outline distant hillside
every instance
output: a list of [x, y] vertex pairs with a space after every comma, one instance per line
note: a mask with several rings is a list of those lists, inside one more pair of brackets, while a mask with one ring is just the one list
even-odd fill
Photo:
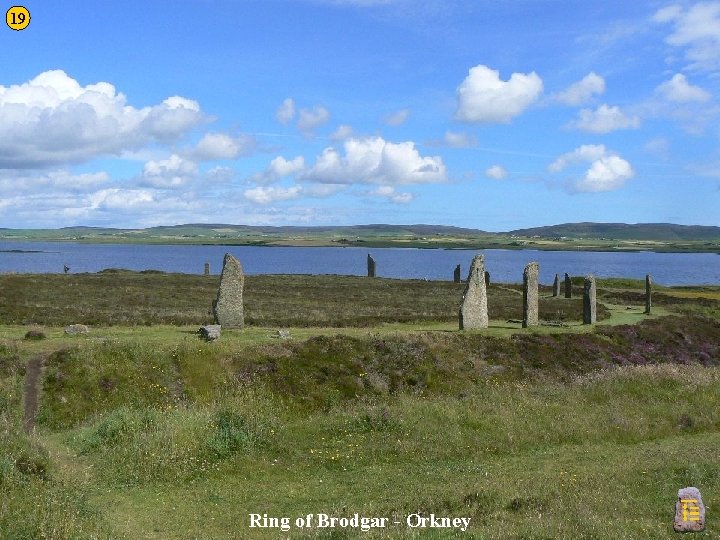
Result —
[[711, 241], [720, 240], [720, 227], [710, 226], [691, 226], [662, 223], [638, 224], [608, 223], [599, 223], [583, 222], [514, 230], [507, 233], [512, 235], [521, 236], [551, 238], [564, 237], [568, 238], [634, 240], [677, 241]]

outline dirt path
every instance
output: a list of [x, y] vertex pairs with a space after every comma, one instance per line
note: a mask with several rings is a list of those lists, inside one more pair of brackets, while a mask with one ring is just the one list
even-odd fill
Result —
[[42, 355], [38, 355], [30, 359], [27, 364], [23, 397], [24, 409], [23, 426], [24, 432], [29, 433], [34, 429], [38, 405], [39, 390], [38, 385], [42, 369], [46, 356]]

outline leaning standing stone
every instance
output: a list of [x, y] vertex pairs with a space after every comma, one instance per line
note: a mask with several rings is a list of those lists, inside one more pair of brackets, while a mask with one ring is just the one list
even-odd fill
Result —
[[367, 273], [368, 277], [376, 277], [376, 263], [374, 259], [372, 258], [370, 254], [368, 254], [367, 259]]
[[566, 273], [564, 274], [565, 294], [565, 298], [569, 299], [572, 298], [572, 285], [570, 276]]
[[590, 274], [584, 278], [583, 303], [583, 324], [596, 324], [596, 283], [594, 275]]
[[228, 328], [242, 328], [244, 324], [243, 299], [244, 275], [242, 267], [239, 261], [227, 252], [224, 258], [220, 284], [217, 297], [213, 305], [213, 309], [216, 323]]
[[652, 279], [650, 274], [646, 274], [645, 287], [646, 292], [645, 307], [645, 314], [651, 314], [651, 308], [652, 302], [651, 298], [652, 288]]
[[455, 267], [454, 274], [454, 283], [460, 283], [461, 281], [461, 265], [459, 264]]
[[473, 258], [463, 296], [462, 303], [459, 313], [459, 329], [488, 328], [487, 295], [487, 291], [484, 276], [484, 255], [478, 255]]
[[700, 532], [704, 530], [705, 522], [705, 509], [700, 492], [696, 487], [687, 487], [678, 490], [678, 499], [675, 506], [676, 512], [673, 527], [676, 532]]
[[560, 275], [556, 274], [554, 279], [553, 288], [553, 292], [552, 296], [555, 297], [559, 297], [560, 295], [560, 283], [559, 276]]
[[536, 262], [531, 262], [525, 268], [523, 276], [523, 328], [531, 326], [536, 326], [539, 324], [538, 309], [538, 286], [539, 264]]

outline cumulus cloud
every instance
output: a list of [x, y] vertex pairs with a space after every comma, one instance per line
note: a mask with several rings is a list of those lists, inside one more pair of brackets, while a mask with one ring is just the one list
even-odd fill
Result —
[[109, 188], [92, 193], [88, 197], [91, 209], [118, 210], [126, 210], [154, 203], [155, 199], [151, 191], [143, 189], [131, 189]]
[[298, 129], [304, 134], [308, 136], [312, 135], [315, 129], [326, 122], [330, 119], [330, 112], [324, 107], [320, 106], [316, 106], [311, 109], [306, 109], [304, 108], [300, 110], [297, 125]]
[[621, 129], [631, 129], [640, 127], [640, 119], [636, 116], [628, 116], [617, 106], [609, 106], [604, 104], [594, 110], [588, 109], [582, 109], [578, 114], [578, 119], [570, 123], [569, 126], [587, 132], [600, 134], [604, 134]]
[[499, 165], [494, 165], [485, 170], [486, 177], [496, 180], [503, 180], [507, 178], [508, 174], [505, 168]]
[[401, 125], [406, 122], [410, 115], [410, 110], [406, 108], [386, 116], [384, 120], [385, 123], [390, 126], [397, 126]]
[[629, 162], [613, 152], [608, 150], [604, 145], [584, 145], [571, 152], [562, 155], [555, 160], [548, 168], [550, 172], [556, 173], [564, 170], [569, 166], [576, 164], [589, 162], [590, 166], [585, 171], [582, 176], [572, 183], [571, 190], [579, 192], [602, 192], [615, 190], [620, 188], [630, 179], [634, 176], [634, 172]]
[[414, 199], [414, 195], [407, 192], [397, 192], [394, 186], [380, 186], [368, 193], [373, 196], [385, 198], [394, 203], [399, 204], [406, 204], [410, 202]]
[[686, 9], [678, 5], [671, 5], [657, 11], [653, 17], [654, 22], [672, 24], [672, 31], [665, 40], [669, 45], [685, 48], [685, 56], [691, 69], [713, 71], [720, 69], [720, 2], [699, 2]]
[[298, 156], [289, 161], [280, 155], [272, 160], [264, 172], [256, 174], [250, 177], [250, 180], [257, 183], [271, 183], [284, 177], [292, 175], [303, 170], [305, 166], [304, 157]]
[[337, 128], [330, 136], [330, 140], [342, 141], [352, 137], [353, 133], [353, 128], [346, 124], [340, 124]]
[[173, 188], [178, 188], [186, 185], [196, 178], [198, 171], [198, 165], [194, 162], [181, 157], [174, 153], [170, 158], [163, 160], [151, 160], [144, 165], [142, 176], [142, 184], [162, 189]]
[[295, 101], [291, 98], [286, 98], [278, 108], [275, 116], [278, 122], [285, 124], [289, 123], [295, 116]]
[[300, 175], [301, 179], [320, 183], [343, 184], [369, 184], [392, 185], [443, 182], [447, 180], [447, 169], [440, 156], [422, 157], [413, 142], [391, 143], [380, 137], [369, 137], [361, 139], [349, 139], [343, 143], [344, 155], [338, 150], [332, 147], [326, 148], [316, 160], [315, 164]]
[[74, 174], [67, 170], [60, 169], [49, 171], [27, 172], [23, 170], [10, 170], [0, 171], [0, 198], [21, 193], [34, 193], [41, 192], [49, 194], [83, 192], [97, 188], [110, 180], [110, 176], [104, 171], [90, 173]]
[[290, 187], [260, 186], [248, 189], [244, 191], [244, 197], [253, 202], [260, 204], [269, 204], [273, 202], [287, 200], [296, 199], [301, 196], [302, 186], [295, 185]]
[[683, 74], [676, 74], [669, 80], [663, 83], [656, 88], [657, 92], [667, 100], [675, 102], [704, 102], [709, 100], [711, 96], [709, 92], [697, 86], [691, 85]]
[[592, 72], [579, 81], [574, 83], [563, 91], [558, 93], [555, 97], [558, 101], [567, 105], [574, 106], [582, 104], [590, 100], [595, 95], [601, 95], [605, 90], [605, 80], [600, 76]]
[[543, 83], [540, 77], [534, 72], [527, 74], [513, 73], [508, 81], [500, 80], [499, 72], [481, 64], [470, 69], [467, 77], [457, 89], [458, 105], [455, 118], [462, 121], [488, 123], [508, 123], [538, 99], [543, 89]]
[[138, 109], [127, 104], [127, 98], [106, 81], [82, 86], [62, 70], [54, 70], [42, 73], [28, 82], [7, 87], [0, 85], [0, 168], [31, 168], [71, 162], [81, 162], [95, 157], [139, 148], [150, 142], [174, 140], [202, 122], [204, 117], [197, 102], [177, 96], [171, 96], [158, 105]]
[[477, 146], [478, 142], [476, 137], [470, 134], [446, 131], [443, 140], [444, 145], [455, 148], [469, 148]]
[[192, 156], [196, 159], [201, 161], [223, 159], [235, 159], [240, 156], [249, 154], [255, 149], [255, 140], [252, 136], [246, 135], [242, 135], [235, 137], [220, 133], [207, 133], [202, 138], [192, 152]]

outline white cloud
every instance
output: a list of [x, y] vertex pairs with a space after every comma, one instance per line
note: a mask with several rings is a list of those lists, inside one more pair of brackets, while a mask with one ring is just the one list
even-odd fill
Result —
[[215, 183], [221, 183], [228, 182], [233, 179], [234, 179], [236, 175], [236, 171], [230, 167], [216, 166], [209, 170], [204, 174], [204, 178], [209, 181]]
[[234, 159], [242, 155], [246, 155], [252, 152], [255, 146], [255, 141], [253, 137], [248, 135], [242, 135], [235, 137], [220, 133], [206, 133], [198, 143], [192, 154], [193, 158], [203, 161], [221, 159]]
[[540, 96], [543, 86], [541, 78], [534, 72], [527, 74], [513, 73], [508, 81], [501, 81], [499, 72], [483, 65], [479, 65], [470, 69], [467, 77], [457, 89], [458, 103], [458, 108], [455, 114], [456, 119], [469, 122], [486, 122], [509, 123], [512, 118], [520, 114]]
[[657, 92], [661, 94], [666, 100], [676, 102], [704, 102], [709, 100], [711, 96], [709, 92], [697, 86], [691, 85], [683, 74], [676, 74], [670, 80], [663, 83], [656, 88]]
[[628, 116], [617, 106], [610, 106], [603, 104], [595, 110], [587, 109], [582, 109], [578, 114], [578, 119], [570, 123], [569, 126], [587, 132], [601, 134], [605, 134], [616, 130], [638, 128], [640, 125], [640, 119], [636, 116]]
[[320, 106], [316, 106], [311, 109], [306, 109], [304, 108], [300, 110], [297, 125], [298, 129], [305, 135], [310, 136], [316, 128], [325, 123], [330, 119], [330, 112], [324, 107]]
[[385, 123], [390, 126], [397, 126], [401, 125], [406, 122], [410, 115], [410, 110], [406, 108], [386, 116], [384, 120]]
[[420, 155], [413, 142], [391, 143], [380, 137], [370, 137], [361, 139], [351, 139], [344, 142], [344, 157], [336, 148], [326, 148], [316, 160], [315, 164], [301, 175], [301, 179], [316, 182], [338, 184], [371, 184], [392, 185], [443, 182], [447, 180], [447, 169], [440, 156], [424, 157]]
[[0, 168], [32, 168], [61, 163], [80, 162], [102, 155], [118, 154], [125, 150], [139, 149], [149, 142], [175, 140], [205, 119], [197, 102], [177, 96], [169, 97], [158, 105], [137, 109], [127, 104], [126, 97], [111, 84], [104, 82], [82, 86], [60, 69], [42, 73], [33, 79], [20, 85], [0, 86]]
[[477, 146], [478, 142], [476, 137], [468, 134], [449, 131], [446, 131], [442, 142], [449, 147], [458, 148], [469, 148]]
[[634, 172], [629, 162], [609, 150], [603, 145], [584, 145], [571, 152], [561, 155], [549, 166], [549, 170], [555, 173], [564, 170], [569, 166], [577, 163], [590, 162], [590, 166], [583, 174], [581, 178], [575, 180], [572, 185], [572, 190], [580, 192], [601, 192], [619, 189], [630, 179], [634, 176]]
[[291, 187], [276, 187], [272, 186], [268, 187], [260, 186], [254, 188], [248, 189], [244, 191], [244, 196], [249, 200], [259, 204], [268, 204], [277, 201], [296, 199], [300, 196], [303, 187], [295, 185]]
[[720, 68], [720, 2], [699, 2], [686, 9], [677, 5], [668, 6], [656, 12], [653, 18], [655, 22], [672, 24], [674, 30], [666, 39], [667, 43], [673, 46], [685, 48], [686, 59], [691, 69], [714, 71]]
[[163, 160], [153, 160], [146, 163], [143, 169], [142, 178], [143, 184], [157, 188], [163, 189], [168, 188], [178, 188], [186, 185], [196, 178], [198, 171], [198, 164], [174, 154], [170, 158]]
[[352, 137], [353, 133], [353, 128], [346, 124], [342, 124], [337, 127], [337, 129], [330, 135], [330, 139], [336, 141], [342, 141]]
[[131, 189], [109, 188], [98, 191], [89, 195], [88, 200], [92, 209], [116, 210], [123, 210], [132, 209], [138, 206], [144, 206], [155, 202], [152, 191], [140, 189]]
[[508, 175], [506, 169], [499, 165], [494, 165], [485, 170], [486, 177], [496, 180], [504, 180]]
[[285, 124], [291, 121], [295, 116], [295, 101], [291, 98], [286, 98], [278, 108], [275, 116], [278, 122]]
[[373, 191], [368, 192], [371, 196], [375, 196], [385, 198], [396, 204], [406, 204], [410, 202], [414, 199], [414, 195], [407, 192], [397, 192], [393, 186], [380, 186]]
[[269, 183], [294, 174], [303, 170], [305, 166], [304, 158], [300, 155], [290, 160], [286, 160], [283, 156], [278, 156], [272, 160], [265, 171], [251, 176], [250, 180], [257, 183]]
[[91, 173], [73, 174], [66, 170], [55, 170], [35, 173], [15, 170], [0, 171], [0, 197], [13, 195], [21, 193], [38, 193], [49, 194], [84, 192], [91, 188], [96, 188], [110, 181], [110, 176], [104, 171]]
[[604, 92], [606, 87], [604, 79], [595, 73], [591, 72], [579, 81], [572, 84], [565, 90], [559, 93], [555, 96], [558, 101], [567, 105], [573, 106], [582, 104], [588, 101], [595, 95], [600, 95]]

